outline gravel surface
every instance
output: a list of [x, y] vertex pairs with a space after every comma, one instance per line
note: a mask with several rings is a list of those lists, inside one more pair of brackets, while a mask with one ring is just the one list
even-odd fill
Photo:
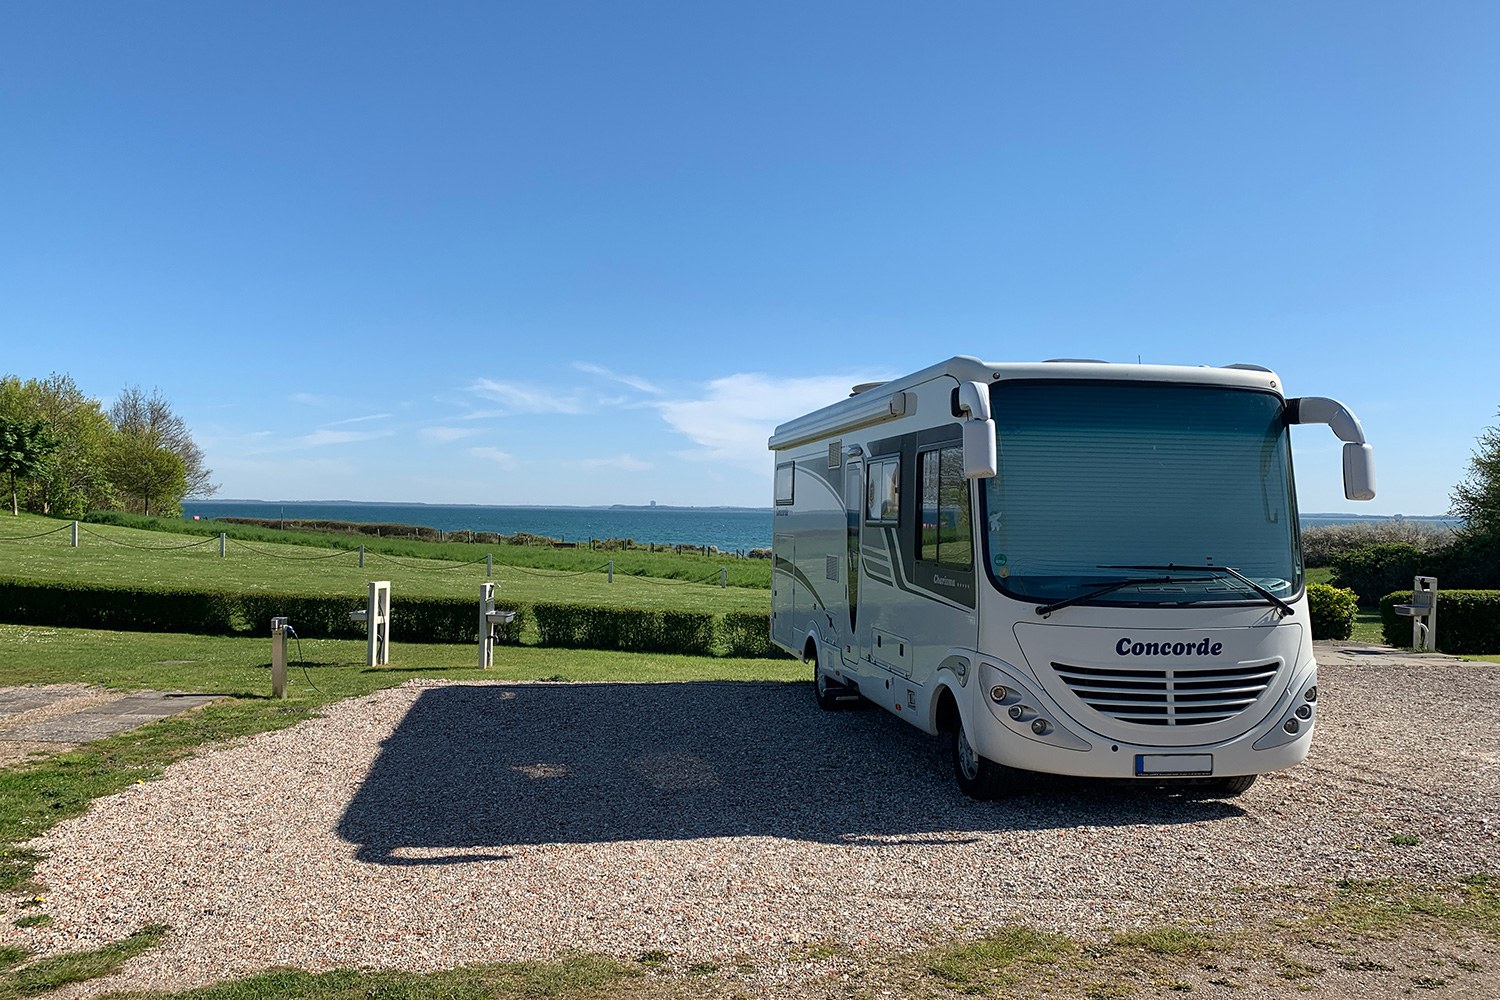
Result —
[[[62, 995], [183, 987], [280, 965], [439, 968], [465, 963], [549, 956], [571, 946], [630, 958], [660, 948], [680, 964], [748, 956], [766, 968], [789, 964], [807, 941], [915, 947], [937, 934], [1019, 921], [1072, 932], [1205, 916], [1252, 920], [1333, 879], [1397, 876], [1436, 881], [1490, 867], [1500, 858], [1499, 665], [1348, 657], [1321, 668], [1320, 731], [1306, 765], [1264, 778], [1239, 800], [1202, 800], [1104, 783], [1040, 777], [1012, 800], [981, 805], [954, 789], [945, 745], [881, 711], [819, 713], [807, 686], [760, 683], [447, 685], [420, 681], [329, 707], [327, 716], [175, 764], [162, 779], [97, 802], [88, 815], [62, 824], [33, 844], [50, 856], [39, 869], [53, 926], [22, 930], [0, 923], [0, 939], [49, 952], [96, 946], [155, 921], [176, 929], [168, 943], [113, 975]], [[1396, 833], [1420, 836], [1415, 848], [1390, 845]]]

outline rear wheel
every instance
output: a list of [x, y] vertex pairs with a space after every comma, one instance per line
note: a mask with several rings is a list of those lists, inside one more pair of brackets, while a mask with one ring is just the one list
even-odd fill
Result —
[[1207, 786], [1211, 793], [1219, 796], [1230, 797], [1238, 796], [1248, 790], [1256, 781], [1258, 776], [1254, 774], [1249, 775], [1229, 776], [1213, 779]]
[[843, 700], [840, 696], [848, 690], [831, 682], [826, 674], [820, 669], [817, 656], [817, 650], [814, 645], [809, 651], [807, 659], [812, 665], [815, 696], [818, 706], [825, 711], [835, 711], [841, 709]]
[[953, 730], [952, 749], [955, 778], [959, 788], [966, 796], [978, 800], [989, 800], [997, 798], [1004, 792], [1006, 768], [979, 755], [970, 743], [960, 716]]

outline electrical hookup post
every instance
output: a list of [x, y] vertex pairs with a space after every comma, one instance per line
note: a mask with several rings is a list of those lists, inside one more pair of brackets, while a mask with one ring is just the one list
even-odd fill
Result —
[[272, 657], [271, 662], [273, 698], [285, 699], [287, 688], [287, 642], [289, 630], [288, 617], [281, 616], [271, 618]]
[[391, 595], [390, 581], [374, 581], [369, 584], [367, 608], [348, 612], [351, 622], [367, 624], [367, 667], [389, 664], [390, 646]]

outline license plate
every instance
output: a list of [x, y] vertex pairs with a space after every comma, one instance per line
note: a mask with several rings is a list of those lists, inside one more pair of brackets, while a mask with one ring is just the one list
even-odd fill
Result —
[[1141, 754], [1135, 757], [1135, 774], [1142, 775], [1206, 776], [1213, 773], [1213, 759], [1211, 754]]

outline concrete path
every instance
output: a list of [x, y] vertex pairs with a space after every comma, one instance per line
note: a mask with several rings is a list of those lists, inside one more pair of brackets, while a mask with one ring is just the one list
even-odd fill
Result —
[[57, 714], [18, 726], [6, 727], [3, 718], [47, 706], [78, 695], [76, 690], [48, 688], [18, 688], [0, 691], [0, 741], [23, 743], [83, 743], [119, 733], [204, 705], [216, 699], [219, 695], [171, 693], [148, 691], [131, 694], [64, 714]]
[[1458, 657], [1441, 653], [1418, 652], [1377, 644], [1353, 641], [1335, 641], [1321, 640], [1314, 643], [1314, 654], [1318, 664], [1339, 665], [1367, 665], [1371, 664], [1394, 665], [1457, 665], [1464, 662]]
[[0, 689], [0, 720], [77, 696], [78, 691], [70, 687], [53, 686], [51, 687], [29, 687]]

